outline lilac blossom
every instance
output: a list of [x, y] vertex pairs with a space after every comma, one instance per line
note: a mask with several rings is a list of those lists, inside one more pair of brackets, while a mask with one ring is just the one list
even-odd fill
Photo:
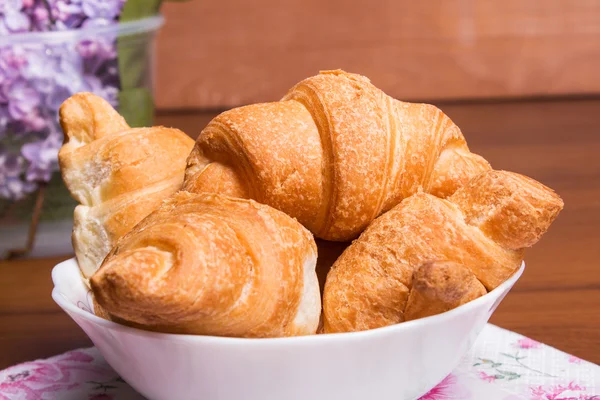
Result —
[[11, 11], [5, 14], [4, 23], [7, 30], [12, 33], [26, 32], [29, 31], [31, 22], [28, 16], [24, 13], [16, 11], [16, 12]]
[[0, 12], [3, 13], [9, 12], [14, 10], [19, 11], [23, 8], [24, 4], [23, 5], [23, 0], [2, 0], [4, 1], [0, 3]]
[[121, 0], [81, 0], [81, 7], [86, 16], [91, 19], [102, 19], [111, 21], [118, 17], [122, 6]]
[[29, 82], [21, 78], [13, 80], [3, 85], [2, 89], [5, 97], [8, 101], [8, 110], [10, 115], [16, 120], [23, 120], [33, 113], [40, 103], [41, 100], [40, 95], [32, 86]]
[[33, 6], [30, 13], [32, 30], [35, 31], [45, 31], [50, 30], [51, 24], [50, 13], [47, 7], [43, 4], [38, 3]]
[[116, 87], [108, 85], [104, 85], [98, 77], [91, 75], [87, 76], [84, 76], [85, 87], [84, 88], [85, 91], [91, 92], [103, 98], [108, 101], [111, 105], [116, 106], [117, 102], [118, 90]]
[[3, 0], [0, 4], [0, 12], [1, 14], [5, 14], [13, 12], [20, 12], [23, 8], [24, 5], [22, 0]]
[[8, 35], [9, 33], [8, 27], [7, 29], [4, 19], [4, 18], [0, 18], [0, 36]]
[[6, 33], [16, 33], [29, 31], [30, 25], [30, 20], [29, 18], [23, 9], [24, 5], [22, 0], [3, 0], [0, 4], [0, 12], [3, 16], [3, 26], [2, 30]]
[[27, 194], [35, 190], [36, 185], [26, 181], [24, 181], [20, 178], [25, 164], [23, 158], [18, 155], [8, 152], [4, 147], [0, 147], [0, 197], [12, 200], [18, 200], [22, 198]]
[[62, 135], [57, 131], [53, 131], [46, 139], [35, 142], [25, 144], [21, 150], [22, 155], [29, 163], [26, 174], [26, 180], [30, 182], [45, 181], [49, 181], [53, 171], [58, 168], [58, 163], [57, 158], [59, 149], [62, 143]]
[[[73, 94], [82, 91], [90, 91], [104, 98], [116, 107], [119, 88], [116, 43], [116, 36], [82, 39], [78, 42], [10, 44], [0, 47], [0, 198], [18, 200], [35, 190], [40, 182], [47, 182], [58, 169], [57, 154], [62, 142], [62, 136], [57, 117], [57, 111], [64, 100]], [[39, 32], [104, 26], [116, 23], [125, 0], [0, 0], [0, 36], [35, 31]]]

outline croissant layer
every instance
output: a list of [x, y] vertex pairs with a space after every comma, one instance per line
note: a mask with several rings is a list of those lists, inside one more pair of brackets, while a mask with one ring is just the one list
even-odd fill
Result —
[[448, 196], [473, 176], [491, 167], [483, 158], [470, 152], [458, 127], [437, 108], [431, 105], [406, 103], [395, 100], [373, 86], [366, 77], [337, 70], [324, 72], [297, 83], [280, 102], [256, 104], [227, 111], [218, 116], [202, 131], [188, 160], [184, 189], [194, 192], [215, 192], [243, 198], [251, 198], [279, 209], [296, 218], [318, 237], [329, 240], [344, 241], [354, 238], [376, 217], [419, 190], [443, 197]]
[[65, 141], [59, 152], [59, 163], [63, 179], [72, 196], [81, 204], [75, 210], [72, 240], [78, 262], [84, 276], [88, 278], [95, 272], [110, 249], [119, 238], [160, 205], [162, 201], [181, 188], [186, 160], [193, 146], [193, 140], [179, 130], [161, 127], [143, 128], [130, 128], [122, 117], [103, 99], [90, 93], [79, 93], [66, 100], [60, 108], [60, 120], [65, 136]]
[[316, 257], [316, 245], [310, 233], [296, 221], [281, 212], [250, 200], [235, 199], [215, 194], [192, 195], [186, 192], [179, 192], [146, 218], [120, 240], [90, 282], [98, 303], [107, 313], [125, 323], [151, 330], [167, 332], [246, 337], [269, 337], [314, 334], [318, 326], [321, 309], [319, 286], [315, 271]]
[[[445, 261], [450, 263], [420, 273], [419, 282], [438, 282], [436, 291], [428, 291], [421, 285], [413, 296], [413, 305], [426, 297], [435, 298], [451, 290], [463, 290], [456, 286], [464, 284], [472, 288], [478, 286], [472, 279], [478, 280], [488, 290], [494, 289], [517, 270], [523, 260], [524, 248], [533, 245], [548, 228], [563, 207], [562, 201], [552, 190], [533, 180], [518, 174], [502, 171], [489, 171], [481, 174], [459, 189], [447, 201], [426, 193], [418, 193], [407, 198], [398, 205], [375, 220], [339, 257], [328, 274], [324, 292], [324, 327], [326, 332], [339, 332], [369, 329], [396, 323], [431, 312], [419, 305], [410, 317], [405, 314], [417, 268], [431, 261]], [[453, 262], [466, 269], [462, 278], [456, 276], [460, 271], [442, 274], [443, 269], [452, 269]], [[440, 286], [440, 273], [455, 282], [445, 282], [446, 288]], [[446, 300], [440, 303], [454, 303]]]

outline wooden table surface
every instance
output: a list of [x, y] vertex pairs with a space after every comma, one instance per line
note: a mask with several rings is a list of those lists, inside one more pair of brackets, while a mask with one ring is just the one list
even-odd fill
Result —
[[[487, 158], [495, 168], [517, 171], [537, 179], [556, 190], [565, 201], [565, 208], [546, 236], [526, 254], [527, 267], [523, 276], [492, 317], [492, 323], [528, 336], [595, 363], [600, 363], [600, 100], [585, 100], [459, 104], [441, 104], [442, 109], [461, 127], [472, 149]], [[21, 361], [46, 357], [74, 348], [92, 345], [83, 332], [53, 302], [50, 296], [52, 286], [50, 273], [53, 266], [68, 255], [59, 258], [18, 260], [0, 263], [0, 369]], [[178, 127], [195, 137], [214, 113], [190, 113], [160, 114], [157, 123]]]

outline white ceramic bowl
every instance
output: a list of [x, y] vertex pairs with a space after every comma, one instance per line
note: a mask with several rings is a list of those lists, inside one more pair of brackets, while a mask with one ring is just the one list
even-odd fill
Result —
[[523, 272], [524, 265], [508, 280], [488, 294], [453, 310], [439, 315], [363, 332], [268, 339], [248, 339], [154, 333], [123, 326], [97, 317], [92, 313], [91, 295], [81, 278], [76, 261], [72, 259], [57, 265], [51, 274], [55, 286], [51, 296], [88, 335], [110, 365], [134, 388], [149, 399], [181, 400], [190, 399], [215, 400], [355, 400], [375, 399], [380, 400], [416, 399], [431, 389], [455, 368], [463, 355], [471, 346], [495, 309]]

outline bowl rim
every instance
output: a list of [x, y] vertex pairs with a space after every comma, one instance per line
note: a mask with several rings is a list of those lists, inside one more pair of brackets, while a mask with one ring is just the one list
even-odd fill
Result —
[[71, 302], [59, 290], [59, 285], [61, 270], [69, 268], [71, 263], [79, 270], [77, 262], [73, 257], [56, 265], [52, 270], [52, 279], [54, 286], [51, 294], [53, 299], [63, 310], [77, 315], [95, 324], [108, 329], [150, 338], [176, 341], [209, 343], [221, 342], [229, 344], [248, 344], [265, 345], [289, 343], [302, 344], [328, 343], [332, 340], [337, 341], [342, 340], [363, 340], [371, 336], [388, 335], [401, 331], [417, 330], [431, 326], [441, 324], [457, 315], [466, 314], [488, 300], [491, 297], [498, 297], [502, 302], [501, 293], [509, 291], [522, 274], [525, 268], [524, 260], [518, 269], [506, 280], [496, 288], [482, 296], [458, 307], [440, 314], [405, 322], [362, 331], [286, 337], [264, 338], [246, 338], [219, 336], [167, 333], [148, 331], [131, 327], [101, 318], [90, 312], [81, 309]]
[[24, 32], [0, 36], [0, 47], [27, 44], [33, 44], [37, 45], [44, 44], [58, 44], [106, 35], [116, 35], [116, 37], [127, 36], [154, 31], [161, 27], [164, 23], [164, 17], [159, 14], [157, 15], [135, 20], [124, 22], [119, 22], [104, 26], [55, 31], [33, 32]]

